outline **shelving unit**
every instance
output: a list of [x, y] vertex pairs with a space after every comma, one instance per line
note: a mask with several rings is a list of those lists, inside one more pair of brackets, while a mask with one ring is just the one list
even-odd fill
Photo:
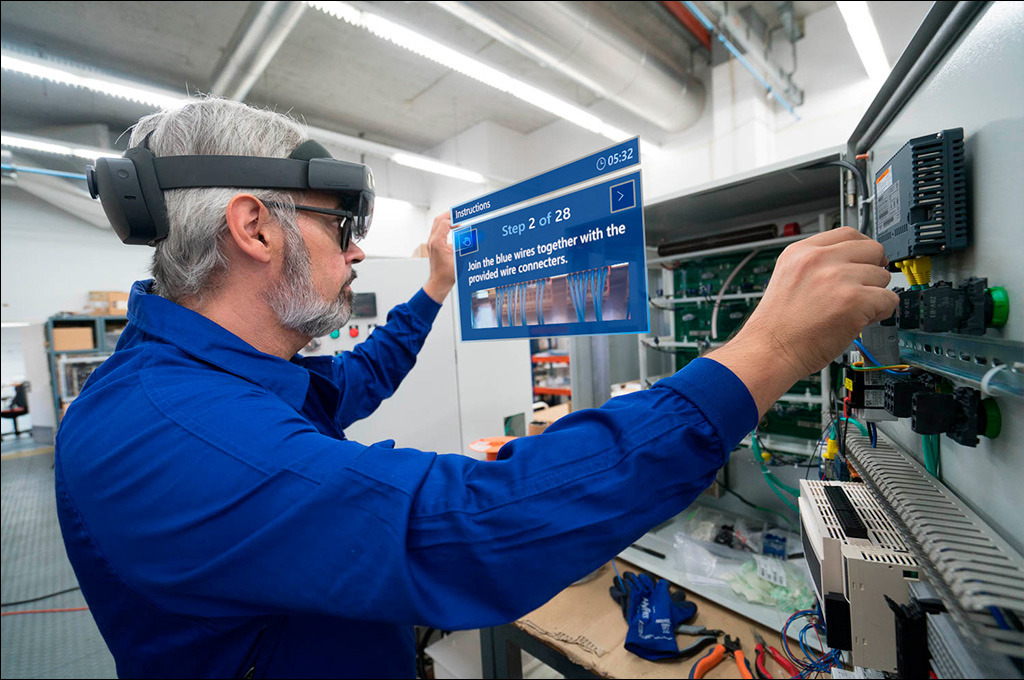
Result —
[[[58, 426], [65, 407], [74, 400], [91, 373], [113, 353], [120, 331], [128, 324], [127, 316], [60, 315], [49, 318], [45, 325], [45, 333], [55, 416]], [[54, 350], [54, 330], [61, 328], [89, 328], [92, 332], [93, 348], [77, 350]]]
[[551, 401], [559, 403], [565, 398], [571, 398], [572, 394], [569, 375], [570, 359], [567, 348], [561, 348], [558, 343], [565, 339], [551, 338], [531, 340], [531, 356], [533, 379], [533, 393], [535, 397], [557, 397]]

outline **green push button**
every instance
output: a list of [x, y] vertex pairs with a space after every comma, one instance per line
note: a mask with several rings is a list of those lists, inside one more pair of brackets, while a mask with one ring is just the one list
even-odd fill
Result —
[[991, 398], [982, 399], [981, 405], [984, 416], [983, 432], [981, 434], [986, 437], [992, 439], [998, 437], [1001, 432], [1002, 422], [1001, 412], [997, 402]]
[[334, 339], [338, 339], [340, 336], [340, 330], [335, 330], [330, 333], [330, 338]]
[[992, 287], [986, 291], [991, 302], [992, 308], [990, 327], [1001, 328], [1005, 326], [1008, 320], [1009, 306], [1008, 295], [1004, 287]]

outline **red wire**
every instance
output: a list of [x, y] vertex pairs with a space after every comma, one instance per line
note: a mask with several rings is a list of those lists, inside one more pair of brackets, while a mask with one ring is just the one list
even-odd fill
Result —
[[0, 616], [5, 616], [40, 613], [57, 613], [70, 612], [85, 611], [89, 609], [88, 607], [79, 607], [75, 608], [42, 609], [38, 610], [30, 610], [7, 612], [0, 613]]

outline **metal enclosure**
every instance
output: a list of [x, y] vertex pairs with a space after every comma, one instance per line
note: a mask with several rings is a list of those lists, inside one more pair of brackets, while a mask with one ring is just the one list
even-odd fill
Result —
[[[458, 343], [457, 319], [450, 296], [442, 307], [414, 367], [393, 396], [385, 401], [371, 416], [350, 426], [346, 431], [346, 437], [367, 444], [388, 439], [394, 439], [397, 446], [444, 453], [472, 454], [467, 446], [478, 438], [505, 435], [505, 418], [529, 412], [532, 408], [531, 365], [528, 340]], [[304, 350], [305, 355], [328, 355], [352, 349], [367, 337], [375, 326], [384, 324], [388, 313], [395, 305], [408, 301], [428, 278], [429, 262], [425, 259], [366, 260], [357, 267], [358, 277], [352, 285], [354, 293], [376, 293], [377, 317], [353, 318], [337, 338], [325, 337], [316, 340], [317, 348]], [[357, 337], [349, 336], [352, 328], [357, 330]]]
[[[932, 257], [932, 280], [950, 281], [957, 285], [969, 276], [987, 277], [990, 285], [1006, 287], [1012, 308], [1005, 328], [988, 330], [984, 339], [1024, 341], [1024, 277], [1021, 273], [1021, 257], [1024, 252], [1024, 220], [1021, 216], [1020, 193], [1024, 155], [1024, 7], [1021, 2], [938, 3], [904, 57], [916, 57], [909, 63], [900, 63], [850, 141], [850, 153], [869, 153], [866, 176], [872, 178], [909, 139], [957, 127], [964, 128], [971, 245], [966, 250]], [[983, 438], [977, 448], [966, 448], [945, 437], [941, 438], [943, 482], [1020, 552], [1024, 552], [1024, 513], [1020, 513], [1019, 487], [1024, 477], [1024, 402], [1018, 397], [999, 396], [1004, 428], [996, 440]], [[920, 437], [911, 431], [908, 421], [880, 424], [878, 428], [922, 460]], [[963, 350], [975, 345], [973, 338], [940, 333], [947, 350], [973, 356], [980, 352]], [[1005, 371], [1020, 375], [1024, 357], [1018, 355]], [[982, 376], [989, 368], [976, 364], [962, 367]], [[931, 26], [933, 35], [922, 35]]]

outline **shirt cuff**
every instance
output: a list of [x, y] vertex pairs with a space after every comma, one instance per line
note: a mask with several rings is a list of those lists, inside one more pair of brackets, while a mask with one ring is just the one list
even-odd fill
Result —
[[672, 388], [696, 406], [716, 430], [727, 452], [732, 450], [758, 424], [758, 413], [756, 403], [744, 383], [729, 368], [711, 359], [699, 357], [672, 376], [664, 379], [658, 383]]
[[432, 324], [442, 306], [435, 301], [421, 288], [411, 299], [408, 303], [408, 306], [415, 315], [421, 320], [428, 324]]

